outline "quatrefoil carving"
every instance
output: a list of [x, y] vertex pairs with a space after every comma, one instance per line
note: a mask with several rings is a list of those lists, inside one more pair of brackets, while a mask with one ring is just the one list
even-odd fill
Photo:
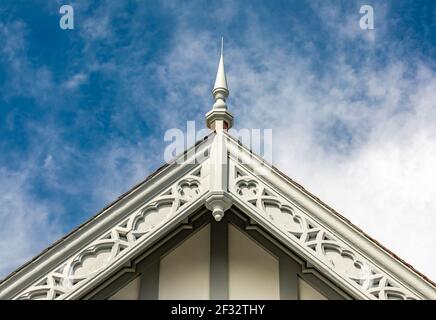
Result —
[[181, 181], [178, 187], [178, 193], [182, 199], [187, 200], [191, 200], [195, 198], [197, 198], [200, 193], [200, 184], [198, 180], [192, 179], [188, 179], [190, 180], [185, 180]]
[[241, 179], [237, 184], [236, 188], [236, 192], [241, 196], [245, 198], [251, 199], [256, 197], [259, 194], [258, 185], [256, 181], [252, 180]]
[[264, 210], [269, 219], [281, 226], [285, 228], [288, 232], [292, 234], [298, 238], [303, 232], [302, 221], [300, 217], [296, 215], [293, 209], [289, 206], [283, 204], [275, 198], [267, 197], [269, 198], [263, 198], [262, 203]]
[[165, 198], [150, 204], [140, 211], [140, 214], [136, 216], [132, 223], [131, 229], [132, 229], [131, 233], [137, 238], [147, 233], [163, 222], [168, 216], [172, 212], [172, 208], [175, 200], [171, 198]]
[[79, 278], [83, 278], [90, 274], [97, 272], [102, 269], [110, 262], [112, 254], [112, 245], [108, 243], [95, 246], [88, 249], [83, 253], [78, 256], [71, 264], [71, 275]]

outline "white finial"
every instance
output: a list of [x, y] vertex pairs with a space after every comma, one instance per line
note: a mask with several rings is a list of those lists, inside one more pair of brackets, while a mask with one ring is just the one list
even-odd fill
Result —
[[[211, 111], [206, 114], [206, 121], [207, 127], [213, 130], [217, 130], [218, 127], [227, 130], [232, 126], [233, 122], [233, 117], [227, 110], [226, 98], [229, 96], [229, 93], [224, 65], [223, 42], [223, 38], [222, 36], [221, 47], [221, 54], [214, 86], [212, 93], [215, 100], [214, 104]], [[219, 126], [215, 125], [219, 122]]]
[[226, 76], [224, 65], [223, 44], [223, 38], [222, 36], [221, 47], [221, 52], [219, 64], [216, 77], [213, 93], [215, 98], [216, 98], [215, 94], [215, 90], [220, 89], [225, 89], [226, 93], [225, 97], [228, 97], [229, 92], [228, 91]]

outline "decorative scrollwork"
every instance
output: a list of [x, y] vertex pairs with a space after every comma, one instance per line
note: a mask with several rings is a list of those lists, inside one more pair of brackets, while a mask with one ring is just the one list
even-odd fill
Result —
[[131, 249], [149, 233], [164, 223], [171, 217], [177, 214], [182, 206], [197, 199], [201, 194], [202, 189], [198, 170], [180, 180], [171, 187], [138, 209], [116, 226], [109, 230], [87, 245], [77, 253], [62, 263], [49, 273], [19, 294], [13, 299], [62, 299], [65, 294], [71, 292], [80, 284], [91, 278], [114, 262], [118, 257]]
[[251, 199], [256, 197], [258, 193], [258, 185], [256, 181], [242, 178], [241, 180], [240, 178], [236, 185], [236, 192], [242, 197]]
[[199, 194], [201, 190], [200, 189], [200, 184], [198, 180], [196, 179], [186, 179], [182, 181], [181, 181], [178, 188], [178, 192], [181, 198], [185, 200], [191, 200], [197, 197], [198, 197]]
[[401, 286], [383, 272], [374, 266], [366, 259], [362, 257], [348, 245], [337, 238], [329, 231], [311, 219], [308, 214], [283, 197], [276, 194], [256, 178], [234, 164], [233, 170], [235, 174], [234, 179], [231, 183], [231, 192], [242, 200], [250, 204], [264, 216], [280, 228], [287, 231], [288, 236], [293, 238], [329, 268], [333, 269], [345, 279], [365, 293], [371, 299], [417, 299], [415, 295], [405, 288]]

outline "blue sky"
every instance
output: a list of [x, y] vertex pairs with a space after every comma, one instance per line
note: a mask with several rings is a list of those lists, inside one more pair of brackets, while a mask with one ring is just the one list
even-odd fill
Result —
[[[218, 61], [220, 36], [224, 36], [227, 74], [230, 90], [229, 107], [234, 115], [236, 128], [273, 128], [273, 163], [420, 270], [436, 280], [434, 244], [436, 240], [436, 168], [436, 6], [434, 1], [162, 1], [21, 1], [3, 0], [0, 5], [0, 265], [0, 278], [93, 215], [163, 163], [165, 130], [173, 128], [186, 129], [186, 120], [196, 120], [198, 130], [203, 126], [205, 114], [212, 105], [211, 91]], [[74, 7], [75, 30], [61, 30], [59, 9], [65, 3]], [[375, 30], [361, 30], [359, 8], [365, 4], [374, 6]]]

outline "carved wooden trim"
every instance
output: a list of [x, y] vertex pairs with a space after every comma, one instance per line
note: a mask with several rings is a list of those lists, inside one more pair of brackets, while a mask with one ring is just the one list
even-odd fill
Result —
[[419, 297], [385, 272], [337, 236], [330, 230], [316, 222], [308, 213], [290, 200], [283, 197], [271, 187], [267, 185], [254, 175], [241, 164], [231, 159], [230, 163], [229, 184], [230, 193], [241, 201], [247, 204], [247, 208], [254, 211], [267, 220], [279, 230], [290, 240], [306, 253], [310, 259], [314, 259], [325, 268], [334, 272], [350, 286], [357, 289], [365, 298], [377, 300], [392, 299], [410, 300], [421, 299]]
[[205, 194], [207, 190], [201, 178], [201, 166], [192, 171], [154, 198], [146, 203], [116, 225], [98, 236], [76, 253], [66, 259], [60, 264], [12, 299], [63, 299], [65, 295], [73, 291], [108, 267], [122, 255], [126, 255], [136, 246], [147, 239], [149, 234], [158, 229], [170, 219], [175, 216], [189, 204]]

